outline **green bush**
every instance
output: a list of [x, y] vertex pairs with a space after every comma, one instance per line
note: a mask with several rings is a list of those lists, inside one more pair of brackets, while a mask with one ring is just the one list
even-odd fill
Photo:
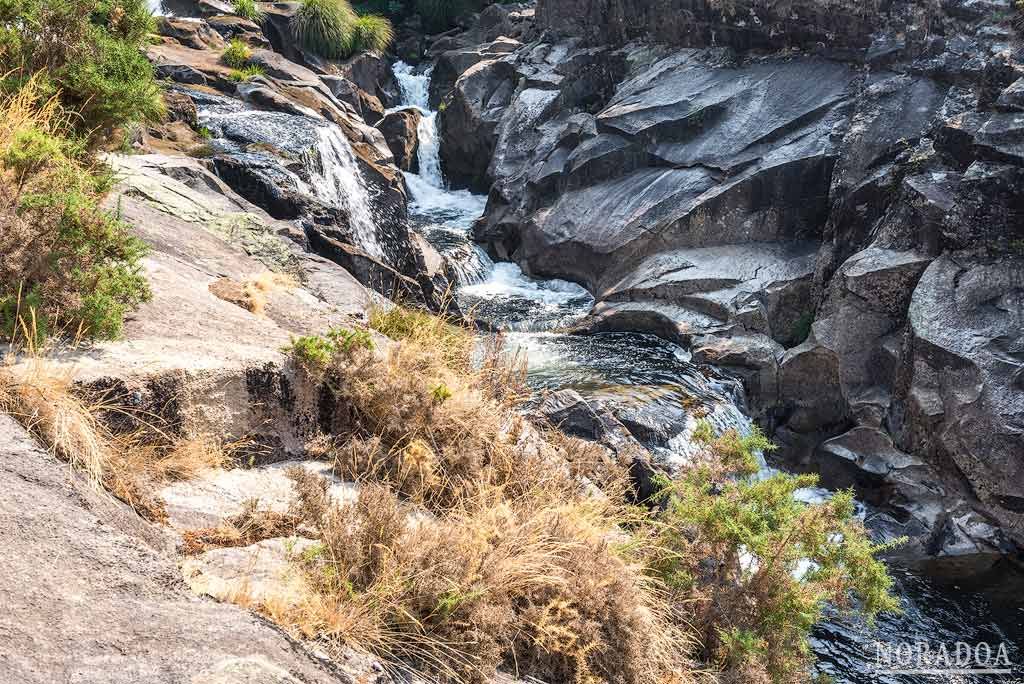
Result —
[[291, 21], [291, 26], [294, 37], [303, 47], [325, 58], [332, 59], [343, 59], [351, 55], [354, 47], [353, 38], [353, 28], [358, 18], [347, 0], [303, 0]]
[[87, 154], [85, 144], [74, 136], [68, 118], [53, 99], [40, 101], [35, 80], [30, 80], [16, 95], [0, 97], [0, 226], [0, 336], [38, 343], [55, 330], [72, 337], [116, 338], [120, 333], [126, 312], [150, 296], [140, 265], [146, 248], [121, 221], [99, 208], [99, 200], [111, 187], [112, 175], [107, 168], [95, 165]]
[[110, 129], [133, 122], [158, 120], [163, 112], [163, 103], [150, 65], [142, 51], [155, 24], [144, 0], [0, 0], [0, 90], [12, 95], [33, 76], [37, 92], [42, 96], [58, 94], [66, 108], [76, 113], [75, 127], [95, 139], [107, 139]]
[[252, 49], [242, 40], [236, 38], [231, 40], [228, 46], [221, 55], [221, 60], [227, 65], [236, 69], [242, 69], [247, 65], [252, 56]]
[[300, 366], [311, 372], [321, 371], [327, 367], [337, 353], [351, 354], [357, 348], [374, 349], [374, 343], [367, 330], [354, 330], [343, 328], [336, 328], [331, 330], [324, 336], [313, 335], [293, 338], [290, 344], [282, 349], [282, 352], [291, 354]]
[[394, 32], [391, 22], [382, 16], [369, 14], [358, 17], [353, 29], [354, 33], [353, 40], [355, 52], [369, 51], [374, 52], [383, 52], [390, 46], [394, 39]]
[[[732, 430], [717, 438], [702, 428], [694, 437], [707, 445], [707, 453], [674, 481], [662, 481], [665, 507], [660, 515], [659, 545], [664, 554], [652, 563], [654, 571], [684, 600], [707, 592], [715, 595], [715, 606], [690, 618], [704, 633], [708, 659], [723, 667], [766, 671], [773, 681], [787, 681], [807, 667], [811, 653], [806, 639], [827, 601], [841, 608], [856, 607], [870, 619], [879, 612], [898, 610], [898, 602], [890, 593], [892, 581], [876, 553], [892, 545], [873, 545], [854, 511], [852, 492], [839, 492], [823, 504], [804, 504], [795, 497], [797, 490], [817, 484], [815, 476], [777, 474], [767, 478], [753, 477], [759, 468], [754, 453], [772, 446], [757, 429], [745, 438]], [[725, 560], [711, 573], [699, 563], [707, 557]]]
[[358, 52], [365, 51], [384, 51], [393, 42], [394, 34], [391, 22], [385, 17], [373, 14], [358, 16], [347, 0], [303, 0], [301, 5], [291, 21], [293, 36], [304, 48], [322, 57], [330, 59], [345, 59]]
[[232, 5], [234, 14], [254, 22], [258, 24], [264, 22], [265, 14], [256, 4], [255, 0], [234, 0]]

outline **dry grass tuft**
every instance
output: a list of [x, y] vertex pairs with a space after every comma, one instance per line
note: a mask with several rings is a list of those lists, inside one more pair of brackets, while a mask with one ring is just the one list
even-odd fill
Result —
[[208, 437], [172, 438], [158, 429], [140, 430], [130, 434], [116, 434], [109, 429], [102, 416], [131, 414], [137, 424], [143, 417], [102, 397], [84, 398], [75, 392], [73, 371], [36, 356], [17, 364], [11, 360], [0, 367], [0, 411], [11, 415], [58, 457], [65, 460], [97, 486], [102, 486], [148, 519], [162, 520], [166, 517], [162, 502], [153, 493], [160, 484], [170, 481], [194, 478], [206, 469], [222, 467], [229, 461], [233, 445], [223, 445]]
[[479, 354], [470, 331], [421, 312], [397, 308], [373, 312], [370, 325], [398, 341], [382, 351], [360, 346], [335, 349], [329, 363], [318, 365], [317, 376], [346, 410], [337, 414], [329, 436], [316, 440], [317, 455], [334, 460], [336, 474], [362, 483], [358, 501], [340, 506], [329, 499], [326, 481], [303, 470], [291, 472], [299, 496], [296, 512], [320, 539], [320, 545], [302, 554], [303, 590], [259, 609], [301, 636], [372, 653], [395, 670], [447, 682], [482, 682], [499, 666], [550, 681], [603, 681], [636, 684], [686, 678], [690, 640], [671, 620], [671, 610], [622, 531], [633, 522], [634, 510], [625, 506], [626, 469], [599, 446], [537, 430], [521, 418], [514, 405], [522, 393], [523, 365], [505, 355], [499, 337]]
[[271, 272], [265, 272], [240, 283], [227, 277], [221, 278], [211, 283], [208, 288], [212, 294], [223, 300], [227, 301], [258, 315], [264, 315], [269, 295], [276, 291], [294, 289], [299, 284], [293, 275]]
[[238, 547], [248, 546], [267, 539], [292, 536], [302, 521], [297, 515], [259, 509], [259, 499], [249, 499], [245, 503], [242, 511], [224, 524], [217, 527], [186, 531], [183, 535], [183, 543], [182, 552], [186, 555], [197, 555], [213, 548]]
[[669, 608], [645, 574], [642, 563], [622, 541], [621, 529], [632, 513], [606, 497], [579, 497], [570, 501], [531, 496], [510, 499], [504, 490], [484, 487], [438, 518], [415, 516], [390, 488], [379, 484], [365, 484], [357, 501], [339, 506], [330, 501], [325, 480], [299, 468], [292, 473], [298, 493], [298, 511], [306, 524], [317, 529], [321, 543], [301, 555], [305, 591], [262, 610], [297, 634], [319, 638], [339, 650], [344, 646], [369, 652], [398, 670], [416, 673], [430, 680], [480, 682], [490, 679], [498, 665], [548, 681], [657, 682], [672, 674], [685, 682], [689, 666], [683, 655], [691, 645], [683, 632], [672, 625]]

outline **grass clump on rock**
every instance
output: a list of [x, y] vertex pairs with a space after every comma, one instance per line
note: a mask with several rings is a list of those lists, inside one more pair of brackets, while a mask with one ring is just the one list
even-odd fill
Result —
[[252, 50], [250, 46], [242, 40], [236, 38], [231, 40], [228, 46], [221, 55], [221, 59], [226, 65], [236, 69], [241, 69], [247, 66], [252, 56]]
[[360, 51], [383, 51], [393, 41], [393, 31], [390, 21], [383, 17], [374, 15], [358, 16], [347, 0], [303, 0], [291, 20], [291, 29], [296, 40], [306, 49], [326, 59], [345, 59]]
[[254, 0], [233, 0], [232, 7], [234, 14], [259, 24], [265, 19], [265, 13], [258, 6]]

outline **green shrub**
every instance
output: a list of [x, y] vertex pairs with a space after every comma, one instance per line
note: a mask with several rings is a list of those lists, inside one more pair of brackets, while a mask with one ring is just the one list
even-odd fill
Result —
[[291, 27], [295, 40], [305, 48], [324, 58], [333, 59], [345, 59], [354, 52], [354, 26], [357, 21], [357, 16], [347, 0], [303, 0], [291, 21]]
[[[811, 656], [807, 638], [826, 601], [847, 610], [855, 605], [868, 619], [881, 611], [898, 610], [898, 602], [890, 593], [892, 581], [876, 554], [891, 545], [873, 545], [854, 511], [852, 492], [840, 492], [822, 504], [808, 505], [796, 500], [796, 490], [817, 484], [815, 476], [777, 474], [767, 478], [752, 478], [759, 468], [754, 453], [770, 444], [758, 430], [747, 436], [730, 431], [708, 443], [708, 451], [673, 482], [662, 481], [665, 507], [660, 515], [659, 545], [664, 554], [651, 563], [655, 571], [683, 602], [697, 594], [715, 595], [715, 605], [698, 611], [689, 619], [703, 631], [707, 657], [723, 668], [751, 668], [764, 671], [775, 681], [786, 681], [806, 668]], [[705, 558], [723, 559], [712, 574], [699, 564]]]
[[382, 16], [369, 14], [358, 17], [353, 28], [354, 33], [353, 42], [355, 52], [367, 51], [374, 52], [383, 52], [390, 46], [394, 39], [394, 32], [391, 22]]
[[127, 226], [98, 207], [101, 196], [110, 189], [113, 174], [90, 160], [83, 142], [73, 136], [68, 115], [61, 110], [54, 98], [40, 102], [35, 80], [30, 80], [16, 95], [0, 97], [0, 226], [0, 337], [19, 338], [37, 344], [54, 330], [76, 337], [115, 338], [120, 334], [125, 314], [150, 295], [140, 268], [146, 248], [141, 241], [131, 235]]
[[353, 330], [342, 328], [331, 329], [325, 336], [312, 335], [293, 338], [290, 344], [281, 350], [286, 353], [290, 353], [300, 365], [308, 371], [314, 372], [322, 370], [328, 366], [336, 354], [341, 353], [348, 355], [359, 348], [373, 349], [374, 345], [369, 333], [365, 330]]
[[221, 55], [221, 60], [227, 65], [236, 69], [241, 69], [247, 65], [252, 56], [252, 50], [249, 45], [239, 39], [236, 38], [231, 40], [228, 46]]
[[141, 51], [155, 25], [145, 0], [0, 0], [0, 90], [11, 95], [33, 77], [36, 91], [41, 96], [58, 94], [65, 107], [78, 115], [74, 121], [76, 127], [95, 139], [108, 139], [108, 130], [131, 122], [158, 120], [165, 109], [151, 67]]
[[254, 22], [258, 24], [262, 23], [265, 17], [265, 13], [257, 6], [255, 0], [234, 0], [232, 5], [234, 14]]

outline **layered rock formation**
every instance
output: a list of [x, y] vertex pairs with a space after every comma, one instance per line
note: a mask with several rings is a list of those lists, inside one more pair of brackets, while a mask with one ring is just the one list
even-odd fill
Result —
[[[535, 20], [516, 13], [518, 42], [490, 35], [481, 45], [458, 44], [437, 58], [439, 72], [459, 71], [441, 103], [442, 163], [451, 182], [489, 193], [488, 208], [475, 233], [495, 257], [518, 262], [528, 274], [577, 280], [598, 299], [585, 330], [647, 330], [691, 346], [696, 359], [729, 369], [745, 381], [754, 412], [776, 437], [788, 462], [822, 473], [826, 486], [853, 485], [891, 508], [890, 525], [914, 536], [911, 554], [965, 560], [973, 571], [1024, 544], [1024, 338], [1024, 158], [1021, 97], [1024, 51], [1012, 25], [969, 3], [888, 3], [870, 16], [845, 3], [790, 3], [779, 7], [682, 0], [666, 6], [616, 0], [539, 0]], [[629, 41], [652, 34], [659, 43]]]

